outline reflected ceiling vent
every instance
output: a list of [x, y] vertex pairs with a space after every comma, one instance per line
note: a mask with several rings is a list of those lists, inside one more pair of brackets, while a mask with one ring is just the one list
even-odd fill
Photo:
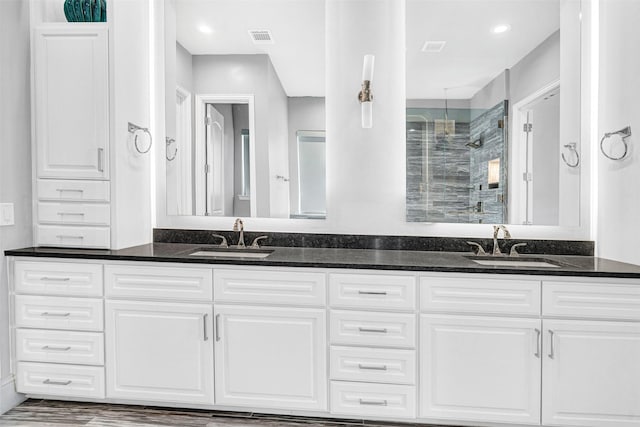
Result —
[[444, 48], [447, 42], [445, 41], [426, 41], [423, 46], [421, 50], [426, 53], [440, 53]]
[[272, 36], [271, 32], [268, 30], [249, 30], [249, 34], [254, 44], [273, 44], [275, 43]]

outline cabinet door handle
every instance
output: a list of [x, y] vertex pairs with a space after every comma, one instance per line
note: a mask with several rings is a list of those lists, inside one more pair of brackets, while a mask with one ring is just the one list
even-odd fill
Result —
[[360, 405], [368, 405], [383, 406], [387, 406], [387, 400], [369, 400], [360, 398], [359, 401]]
[[553, 359], [555, 355], [554, 344], [554, 332], [551, 330], [549, 330], [550, 340], [550, 351], [548, 355], [549, 358]]
[[43, 384], [54, 385], [59, 385], [66, 386], [72, 383], [72, 381], [71, 380], [63, 381], [53, 381], [49, 379], [47, 379], [43, 381]]
[[536, 338], [536, 351], [534, 355], [538, 358], [540, 357], [541, 337], [541, 331], [538, 329], [534, 329], [537, 335]]
[[374, 328], [358, 327], [358, 330], [361, 332], [382, 333], [387, 333], [387, 328]]
[[72, 314], [70, 312], [60, 313], [47, 312], [43, 312], [42, 314], [41, 312], [41, 316], [50, 317], [68, 317]]
[[387, 292], [385, 291], [364, 291], [360, 290], [359, 289], [358, 294], [363, 295], [387, 295]]
[[72, 348], [70, 346], [64, 347], [58, 347], [46, 345], [42, 347], [43, 350], [62, 351], [68, 351]]
[[98, 171], [100, 172], [104, 172], [104, 155], [103, 157], [104, 149], [102, 148], [98, 148]]
[[216, 341], [220, 341], [220, 334], [219, 332], [220, 328], [219, 324], [220, 314], [217, 314], [215, 317], [215, 339]]
[[203, 314], [203, 329], [204, 341], [208, 341], [207, 324], [207, 322], [208, 314]]
[[366, 370], [374, 370], [385, 371], [387, 370], [387, 366], [385, 365], [369, 365], [361, 364], [359, 363], [358, 365], [359, 369]]
[[61, 278], [53, 277], [45, 277], [47, 276], [39, 278], [42, 281], [62, 281], [64, 282], [72, 280], [68, 277], [59, 277]]

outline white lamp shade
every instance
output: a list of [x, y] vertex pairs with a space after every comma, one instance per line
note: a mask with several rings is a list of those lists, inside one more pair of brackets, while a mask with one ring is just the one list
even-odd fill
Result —
[[361, 103], [362, 115], [362, 128], [372, 128], [373, 124], [373, 119], [372, 108], [373, 110], [372, 102], [363, 102]]

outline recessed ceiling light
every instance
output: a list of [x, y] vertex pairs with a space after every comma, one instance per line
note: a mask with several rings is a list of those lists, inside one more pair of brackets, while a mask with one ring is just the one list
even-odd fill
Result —
[[511, 29], [511, 26], [507, 24], [501, 24], [494, 27], [493, 26], [492, 32], [495, 34], [501, 34], [507, 32]]
[[214, 30], [210, 27], [206, 25], [200, 25], [198, 28], [198, 30], [202, 33], [207, 34], [211, 34], [213, 31]]
[[423, 51], [421, 52], [432, 53], [441, 53], [444, 48], [446, 44], [446, 41], [426, 41], [423, 46], [421, 50]]

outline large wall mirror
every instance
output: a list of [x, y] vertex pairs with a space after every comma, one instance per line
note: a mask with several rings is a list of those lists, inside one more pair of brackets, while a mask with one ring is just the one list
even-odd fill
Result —
[[166, 201], [167, 215], [280, 218], [326, 218], [325, 117], [324, 0], [166, 0], [165, 5], [165, 21]]
[[508, 223], [575, 227], [580, 224], [581, 4], [580, 0], [407, 0], [406, 11], [407, 57], [407, 108], [406, 112], [407, 146], [407, 222], [480, 223]]

